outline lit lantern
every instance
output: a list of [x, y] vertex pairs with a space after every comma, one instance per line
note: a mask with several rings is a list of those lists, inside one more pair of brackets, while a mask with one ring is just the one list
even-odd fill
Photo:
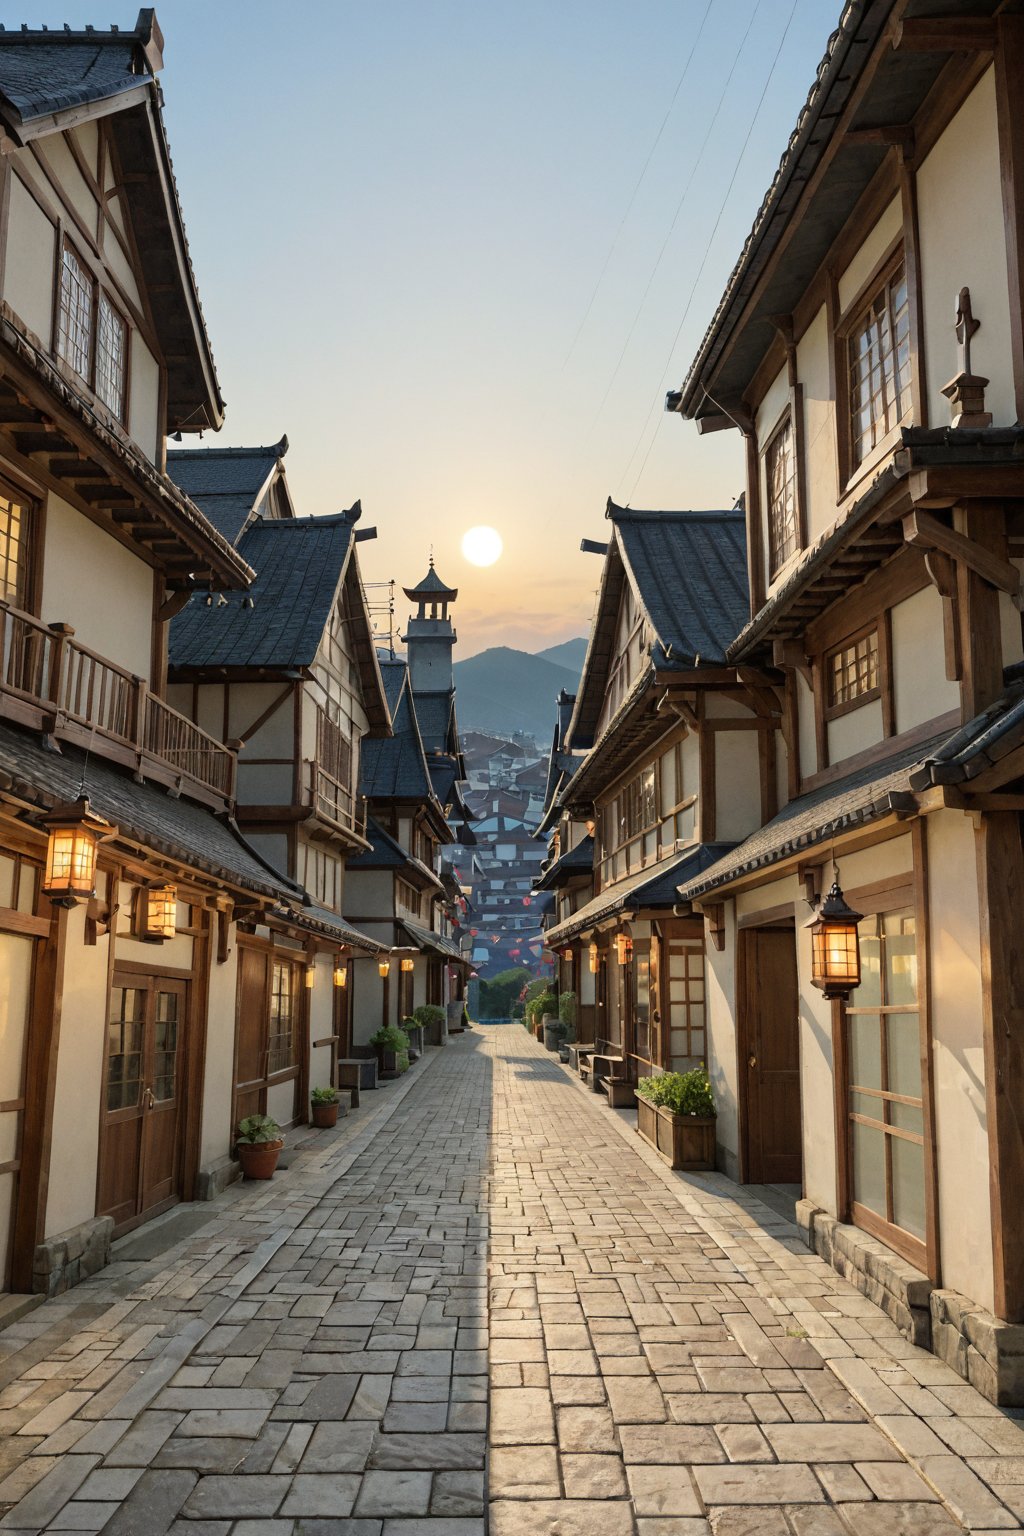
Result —
[[95, 894], [97, 851], [100, 840], [116, 831], [112, 825], [91, 811], [88, 799], [84, 795], [74, 802], [58, 806], [43, 819], [49, 834], [43, 890], [55, 905], [73, 907], [78, 901], [91, 899]]
[[568, 947], [562, 950], [562, 958], [566, 961], [571, 961], [573, 957], [573, 952], [572, 948]]
[[627, 965], [632, 956], [633, 946], [632, 938], [625, 934], [620, 933], [615, 936], [618, 964], [623, 967]]
[[599, 950], [596, 942], [591, 942], [588, 949], [589, 972], [597, 975], [599, 967]]
[[147, 888], [139, 894], [144, 916], [142, 937], [149, 942], [161, 942], [174, 938], [176, 929], [177, 890], [173, 884]]
[[812, 984], [821, 989], [826, 999], [845, 999], [860, 985], [861, 973], [858, 927], [863, 915], [849, 908], [838, 882], [838, 869], [834, 867], [834, 881], [831, 889], [808, 925], [812, 942]]
[[380, 977], [385, 979], [389, 976], [390, 968], [390, 961], [383, 957], [378, 963], [378, 969]]
[[315, 962], [311, 961], [307, 963], [305, 970], [305, 987], [311, 990], [314, 986], [315, 982], [316, 970]]
[[401, 971], [405, 973], [409, 973], [413, 971], [415, 962], [412, 957], [403, 957], [401, 960]]
[[333, 970], [333, 984], [335, 988], [345, 988], [347, 984], [348, 971], [346, 962], [339, 957], [336, 961]]

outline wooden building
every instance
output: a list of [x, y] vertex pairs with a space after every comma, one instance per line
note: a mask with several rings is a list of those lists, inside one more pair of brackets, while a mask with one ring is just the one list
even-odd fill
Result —
[[[298, 884], [276, 872], [242, 837], [234, 820], [237, 761], [220, 728], [205, 730], [168, 701], [166, 682], [167, 630], [198, 582], [214, 603], [247, 590], [254, 573], [236, 547], [165, 473], [165, 434], [219, 428], [223, 408], [184, 236], [157, 86], [162, 40], [152, 12], [144, 10], [134, 32], [0, 31], [0, 1030], [0, 1291], [60, 1291], [106, 1262], [111, 1238], [180, 1199], [199, 1196], [233, 1173], [231, 1071], [239, 921], [288, 920], [305, 953], [326, 931]], [[279, 1034], [302, 1040], [305, 987], [279, 1010]], [[59, 879], [58, 865], [74, 837], [83, 857]]]
[[[584, 544], [605, 554], [600, 593], [578, 694], [563, 739], [563, 753], [584, 753], [580, 761], [563, 765], [553, 803], [561, 816], [558, 852], [543, 881], [558, 890], [562, 916], [545, 935], [581, 1000], [581, 1027], [616, 1063], [615, 1077], [631, 1083], [655, 1070], [687, 1068], [706, 1060], [703, 921], [678, 904], [679, 880], [704, 869], [760, 822], [774, 806], [774, 713], [760, 682], [727, 666], [724, 653], [748, 609], [743, 512], [638, 512], [608, 503], [608, 545]], [[590, 889], [579, 856], [585, 839], [593, 841]]]
[[[382, 946], [344, 921], [346, 859], [368, 848], [365, 803], [357, 789], [363, 738], [369, 733], [390, 734], [390, 721], [358, 566], [357, 543], [376, 532], [360, 528], [361, 507], [330, 517], [296, 517], [284, 470], [287, 438], [269, 448], [202, 448], [169, 452], [168, 468], [256, 574], [246, 592], [224, 596], [198, 591], [171, 624], [168, 694], [188, 717], [231, 740], [238, 754], [235, 816], [249, 843], [269, 865], [303, 890], [322, 927], [322, 941], [314, 943], [285, 920], [252, 921], [239, 940], [234, 1085], [237, 1118], [254, 1111], [269, 1112], [284, 1126], [305, 1118], [309, 1088], [334, 1083], [336, 1062], [350, 1056], [355, 1038], [353, 960], [360, 956], [377, 962]], [[311, 1045], [301, 1031], [282, 1041], [277, 1024], [282, 995], [298, 997], [303, 990], [311, 1024]]]
[[[774, 793], [781, 808], [723, 857], [680, 883], [679, 897], [705, 914], [709, 1059], [719, 1104], [720, 1165], [739, 1179], [802, 1184], [800, 1218], [809, 1242], [890, 1311], [910, 1338], [933, 1348], [995, 1401], [1024, 1403], [1024, 1114], [1019, 918], [1023, 897], [1024, 725], [1021, 572], [1024, 553], [1024, 126], [1019, 99], [1024, 67], [1024, 15], [991, 3], [932, 6], [904, 0], [853, 0], [846, 6], [781, 163], [686, 380], [667, 405], [705, 431], [739, 430], [746, 449], [750, 613], [724, 654], [732, 667], [770, 681], [780, 718]], [[860, 913], [861, 982], [845, 1000], [828, 1001], [813, 983], [808, 919], [834, 878], [833, 861], [848, 902]]]

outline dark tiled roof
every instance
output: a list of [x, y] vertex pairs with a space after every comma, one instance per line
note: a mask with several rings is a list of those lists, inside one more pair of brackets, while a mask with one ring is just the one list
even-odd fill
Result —
[[357, 869], [398, 868], [408, 862], [408, 855], [395, 838], [371, 816], [367, 819], [366, 837], [370, 847], [346, 858], [346, 870]]
[[409, 689], [402, 692], [393, 719], [393, 736], [381, 739], [364, 739], [361, 746], [359, 791], [370, 801], [395, 800], [429, 801], [434, 795]]
[[[227, 820], [184, 798], [174, 798], [151, 784], [136, 783], [128, 774], [92, 755], [85, 773], [87, 792], [95, 811], [115, 824], [124, 838], [232, 885], [295, 903], [301, 900], [301, 888], [283, 876], [273, 874]], [[66, 744], [58, 754], [44, 749], [37, 737], [0, 723], [0, 768], [14, 779], [63, 802], [76, 799], [83, 777], [84, 753]]]
[[728, 647], [749, 616], [744, 511], [735, 508], [725, 511], [644, 512], [621, 509], [609, 503], [608, 514], [616, 529], [623, 561], [657, 640], [654, 657], [657, 668], [691, 668], [697, 658], [706, 663], [723, 663]]
[[681, 900], [693, 899], [746, 874], [777, 863], [795, 853], [827, 841], [844, 830], [872, 822], [901, 809], [914, 809], [910, 793], [914, 771], [946, 739], [943, 735], [932, 742], [904, 749], [882, 764], [874, 764], [790, 801], [776, 817], [759, 829], [708, 870], [679, 883], [678, 894]]
[[24, 125], [39, 118], [113, 97], [145, 84], [150, 74], [142, 44], [145, 36], [134, 31], [9, 31], [0, 27], [0, 98]]
[[417, 948], [427, 952], [433, 952], [452, 959], [462, 959], [462, 954], [458, 946], [450, 940], [433, 931], [402, 917], [398, 921], [399, 928], [405, 932]]
[[591, 873], [593, 869], [594, 838], [588, 834], [576, 845], [549, 865], [535, 883], [535, 890], [554, 889], [573, 877]]
[[683, 851], [651, 868], [639, 871], [607, 888], [569, 918], [547, 931], [544, 938], [550, 946], [573, 937], [614, 913], [633, 907], [672, 907], [677, 900], [677, 886], [681, 880], [690, 879], [720, 859], [732, 845], [725, 843], [701, 844]]
[[424, 744], [431, 751], [445, 751], [449, 743], [454, 703], [453, 691], [434, 693], [417, 693], [415, 697], [416, 714]]
[[377, 653], [384, 686], [385, 695], [390, 715], [394, 719], [396, 708], [403, 689], [407, 685], [408, 675], [407, 662]]
[[335, 939], [340, 943], [356, 948], [361, 948], [373, 954], [386, 952], [389, 947], [366, 935], [346, 922], [344, 918], [329, 909], [310, 904], [303, 908], [296, 918], [299, 926], [308, 928], [313, 931], [326, 931], [328, 936]]
[[195, 501], [223, 535], [233, 543], [238, 540], [251, 516], [259, 509], [257, 503], [275, 468], [289, 448], [286, 435], [275, 445], [245, 448], [172, 449], [167, 452], [167, 470], [172, 479]]
[[345, 513], [332, 517], [258, 521], [241, 538], [239, 553], [258, 573], [247, 597], [233, 593], [221, 607], [216, 600], [209, 607], [202, 592], [194, 594], [183, 611], [171, 622], [170, 665], [174, 669], [222, 667], [262, 667], [287, 672], [311, 665], [324, 634], [351, 545], [353, 524]]
[[443, 597], [453, 601], [458, 597], [458, 590], [450, 588], [438, 576], [431, 559], [427, 575], [415, 586], [407, 589], [403, 588], [406, 596], [413, 600], [421, 596]]
[[1005, 765], [1007, 780], [1020, 776], [1018, 760], [1006, 761], [1024, 746], [1024, 663], [1008, 670], [1009, 687], [991, 706], [951, 735], [911, 773], [910, 781], [913, 789], [920, 790], [939, 784], [968, 784], [979, 775]]
[[459, 772], [458, 764], [449, 757], [432, 757], [428, 763], [430, 779], [436, 796], [442, 806], [446, 805], [455, 793]]

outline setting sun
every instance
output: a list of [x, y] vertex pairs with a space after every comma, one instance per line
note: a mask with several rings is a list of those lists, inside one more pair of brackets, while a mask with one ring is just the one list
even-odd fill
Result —
[[493, 565], [503, 553], [503, 541], [497, 531], [492, 527], [481, 525], [469, 529], [463, 537], [461, 546], [464, 557], [474, 565], [482, 567]]

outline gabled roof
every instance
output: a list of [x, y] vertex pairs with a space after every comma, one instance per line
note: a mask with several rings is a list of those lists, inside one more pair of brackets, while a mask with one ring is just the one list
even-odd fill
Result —
[[594, 838], [589, 834], [572, 848], [551, 862], [542, 872], [535, 882], [534, 887], [537, 891], [555, 889], [565, 884], [572, 879], [592, 874], [594, 859]]
[[408, 669], [406, 661], [387, 656], [382, 656], [378, 651], [378, 657], [384, 688], [389, 710], [393, 718], [400, 697], [408, 682]]
[[106, 116], [113, 136], [154, 325], [166, 360], [168, 430], [196, 431], [220, 428], [224, 409], [189, 252], [163, 120], [162, 99], [154, 77], [161, 68], [163, 40], [153, 9], [142, 9], [133, 31], [0, 30], [0, 119], [7, 135], [18, 146], [88, 120]]
[[749, 616], [745, 522], [743, 507], [709, 511], [636, 511], [619, 507], [609, 500], [605, 514], [613, 526], [613, 536], [608, 545], [597, 608], [567, 743], [576, 749], [591, 746], [605, 697], [610, 669], [614, 660], [620, 603], [627, 580], [650, 629], [651, 665], [658, 671], [690, 670], [702, 664], [722, 665], [729, 646]]
[[383, 739], [365, 739], [361, 745], [359, 790], [369, 801], [402, 800], [426, 803], [434, 799], [434, 793], [412, 701], [411, 689], [406, 686], [402, 690], [392, 716], [393, 735]]
[[172, 670], [263, 667], [278, 672], [296, 672], [311, 665], [324, 634], [352, 548], [353, 523], [346, 512], [333, 517], [256, 521], [242, 537], [238, 550], [258, 574], [248, 594], [229, 594], [222, 605], [216, 598], [211, 606], [202, 592], [195, 593], [171, 625], [169, 663]]
[[354, 870], [388, 868], [395, 870], [402, 869], [412, 876], [415, 883], [421, 887], [432, 886], [438, 890], [443, 890], [442, 882], [428, 866], [405, 850], [397, 840], [371, 815], [367, 820], [366, 837], [370, 847], [346, 859], [346, 872]]
[[551, 947], [585, 932], [613, 914], [636, 908], [671, 908], [677, 900], [676, 889], [680, 881], [687, 879], [716, 863], [733, 845], [726, 843], [696, 845], [664, 860], [659, 864], [640, 871], [608, 887], [572, 915], [546, 932], [545, 940]]
[[[269, 446], [189, 449], [168, 449], [167, 470], [171, 477], [201, 509], [223, 536], [236, 545], [250, 522], [265, 508], [266, 494], [275, 472], [280, 469], [289, 445], [286, 434], [278, 443]], [[289, 498], [285, 495], [285, 504], [293, 517]]]
[[454, 689], [442, 692], [417, 692], [415, 701], [416, 713], [426, 750], [441, 752], [458, 751], [458, 740], [455, 730], [455, 700]]

